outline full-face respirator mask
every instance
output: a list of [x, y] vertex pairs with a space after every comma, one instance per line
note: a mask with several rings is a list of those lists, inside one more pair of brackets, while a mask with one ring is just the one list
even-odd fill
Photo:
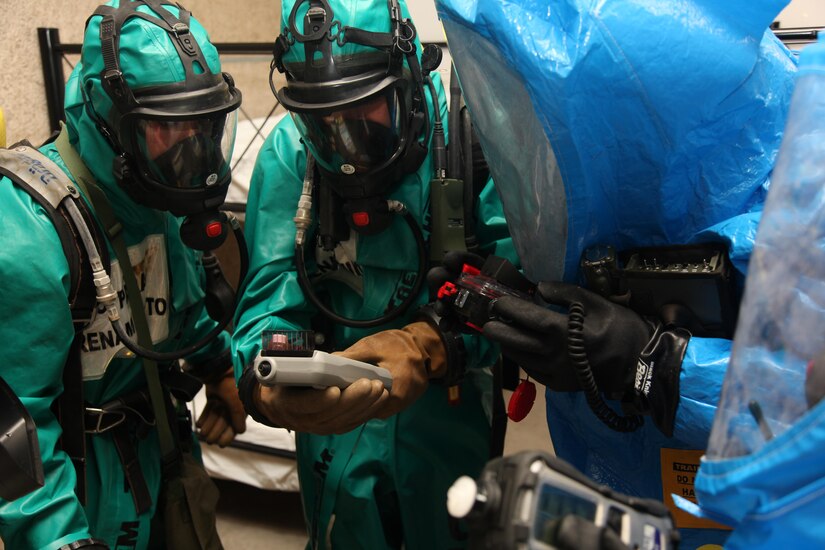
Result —
[[[218, 227], [226, 220], [217, 210], [223, 203], [231, 180], [230, 159], [234, 143], [238, 108], [241, 102], [241, 94], [228, 73], [209, 73], [207, 61], [189, 27], [190, 13], [182, 8], [178, 17], [160, 6], [161, 2], [127, 2], [116, 9], [103, 5], [94, 14], [103, 16], [100, 35], [104, 66], [100, 83], [113, 105], [108, 117], [92, 113], [98, 127], [116, 153], [113, 170], [116, 181], [136, 203], [186, 218], [180, 233], [187, 246], [199, 250], [216, 249], [228, 235]], [[179, 56], [185, 78], [179, 82], [130, 88], [118, 60], [120, 28], [131, 17], [147, 19], [166, 31]], [[142, 4], [152, 8], [156, 18], [137, 10]]]
[[[142, 348], [127, 335], [114, 308], [105, 304], [114, 327], [124, 345], [136, 354], [158, 361], [171, 361], [193, 353], [219, 334], [229, 322], [234, 312], [235, 294], [223, 276], [217, 259], [210, 251], [220, 246], [232, 229], [238, 242], [242, 281], [248, 266], [246, 245], [238, 220], [218, 210], [224, 202], [231, 179], [230, 165], [241, 95], [229, 73], [211, 73], [205, 55], [190, 29], [191, 13], [181, 7], [162, 0], [138, 0], [119, 3], [118, 7], [100, 6], [92, 16], [103, 16], [100, 25], [100, 46], [104, 67], [100, 75], [101, 87], [113, 104], [106, 118], [90, 101], [88, 90], [84, 90], [86, 109], [116, 154], [112, 168], [115, 181], [136, 204], [185, 218], [180, 229], [181, 240], [189, 247], [204, 252], [201, 260], [206, 273], [206, 309], [219, 325], [198, 342], [176, 352], [160, 353]], [[139, 18], [150, 22], [166, 32], [178, 55], [184, 75], [179, 82], [130, 87], [128, 69], [120, 66], [120, 35], [124, 24], [131, 18]], [[177, 16], [163, 5], [177, 9]]]
[[[327, 0], [298, 0], [293, 7], [283, 32], [276, 40], [270, 78], [271, 87], [278, 100], [290, 113], [308, 149], [307, 172], [297, 214], [296, 261], [301, 286], [305, 294], [327, 317], [340, 324], [364, 328], [384, 324], [405, 312], [416, 298], [423, 282], [427, 259], [422, 230], [402, 203], [385, 198], [404, 177], [416, 171], [427, 156], [432, 127], [425, 89], [429, 67], [423, 71], [418, 55], [415, 28], [411, 20], [403, 18], [398, 0], [387, 1], [389, 32], [376, 32], [343, 25]], [[389, 313], [375, 319], [355, 320], [339, 316], [327, 308], [315, 295], [304, 265], [304, 240], [311, 223], [312, 195], [319, 197], [319, 241], [327, 251], [350, 238], [351, 231], [368, 237], [388, 229], [396, 214], [401, 214], [416, 238], [419, 259], [418, 276], [410, 298]], [[286, 86], [277, 91], [271, 77], [276, 69], [286, 75]], [[357, 51], [350, 54], [347, 44]]]

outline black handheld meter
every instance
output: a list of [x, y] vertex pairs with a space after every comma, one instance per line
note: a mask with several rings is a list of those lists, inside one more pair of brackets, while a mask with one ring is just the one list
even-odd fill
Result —
[[576, 515], [595, 525], [613, 530], [630, 549], [671, 550], [678, 548], [679, 536], [668, 510], [661, 502], [622, 495], [594, 482], [566, 462], [542, 452], [527, 451], [493, 460], [487, 464], [478, 480], [463, 476], [456, 481], [448, 492], [448, 511], [453, 517], [466, 519], [469, 530], [469, 549], [474, 550], [552, 550], [557, 548], [558, 527], [567, 515]]

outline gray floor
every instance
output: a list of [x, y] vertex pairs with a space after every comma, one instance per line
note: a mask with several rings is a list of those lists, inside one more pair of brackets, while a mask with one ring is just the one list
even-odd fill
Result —
[[[306, 540], [300, 498], [297, 493], [283, 493], [260, 490], [235, 482], [218, 481], [222, 494], [218, 509], [218, 529], [226, 550], [303, 550]], [[527, 449], [552, 451], [545, 420], [545, 404], [543, 391], [539, 391], [535, 404], [529, 415], [520, 423], [509, 422], [505, 444], [505, 455]], [[511, 392], [506, 392], [505, 403]]]
[[303, 550], [307, 538], [305, 530], [299, 493], [269, 491], [230, 481], [216, 480], [222, 494], [218, 506], [218, 530], [226, 550]]

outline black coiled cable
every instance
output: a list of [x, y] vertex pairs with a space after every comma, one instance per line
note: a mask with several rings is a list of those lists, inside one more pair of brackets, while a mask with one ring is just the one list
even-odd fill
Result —
[[588, 405], [598, 419], [613, 430], [620, 432], [631, 432], [636, 430], [642, 425], [643, 421], [639, 415], [627, 416], [621, 416], [608, 406], [598, 389], [586, 353], [583, 333], [584, 325], [584, 306], [580, 303], [574, 302], [569, 306], [568, 315], [568, 356], [573, 366], [580, 385], [584, 393]]

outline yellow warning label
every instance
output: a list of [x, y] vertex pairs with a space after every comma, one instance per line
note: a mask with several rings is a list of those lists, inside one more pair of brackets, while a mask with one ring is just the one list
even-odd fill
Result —
[[675, 494], [696, 503], [694, 488], [695, 479], [700, 463], [700, 459], [705, 450], [684, 450], [661, 448], [661, 471], [663, 491], [663, 501], [672, 513], [677, 528], [730, 529], [731, 528], [707, 519], [698, 518], [676, 507], [670, 494]]

